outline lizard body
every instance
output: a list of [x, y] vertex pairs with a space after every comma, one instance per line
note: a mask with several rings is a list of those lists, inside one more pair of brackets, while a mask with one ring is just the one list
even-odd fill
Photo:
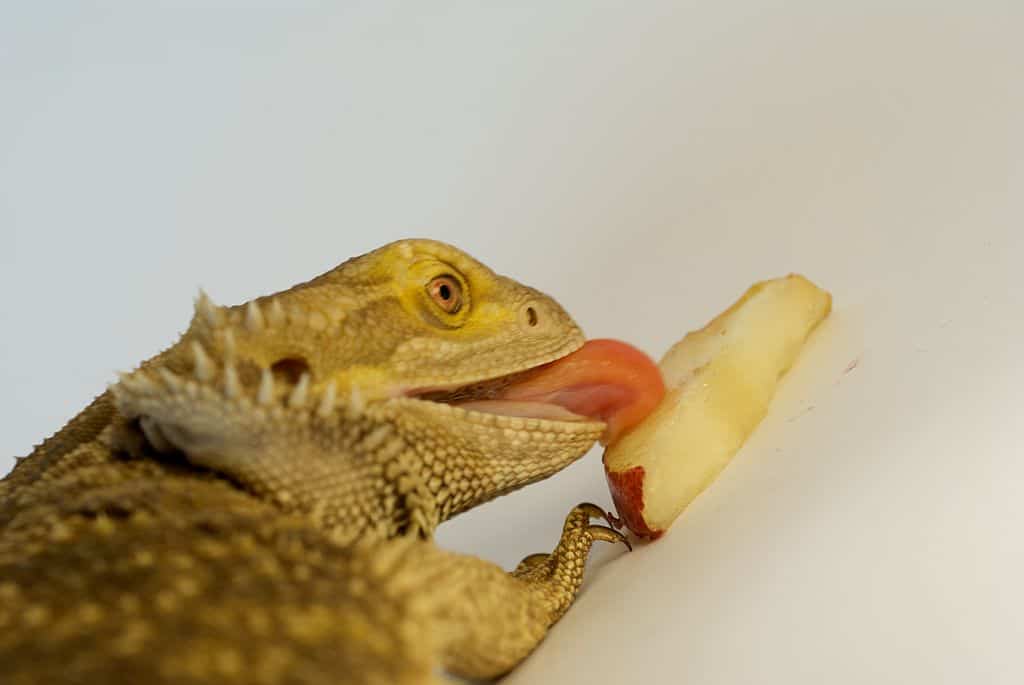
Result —
[[554, 552], [527, 557], [511, 574], [486, 561], [441, 550], [430, 541], [435, 526], [461, 511], [548, 476], [582, 456], [602, 434], [604, 422], [538, 404], [508, 416], [503, 389], [584, 345], [580, 329], [553, 299], [494, 272], [453, 247], [430, 240], [392, 243], [288, 290], [234, 307], [219, 307], [201, 294], [192, 321], [178, 342], [122, 378], [0, 481], [0, 657], [5, 683], [394, 683], [436, 683], [448, 672], [475, 678], [496, 677], [522, 661], [573, 601], [593, 541], [625, 541], [616, 530], [590, 522], [605, 513], [587, 503], [571, 509]]

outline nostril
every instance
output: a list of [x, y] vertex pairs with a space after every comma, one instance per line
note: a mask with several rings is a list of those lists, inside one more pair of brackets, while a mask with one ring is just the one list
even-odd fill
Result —
[[531, 306], [526, 309], [526, 317], [528, 325], [532, 327], [538, 325], [538, 316], [536, 311], [534, 307]]
[[275, 380], [284, 381], [292, 385], [298, 382], [302, 375], [309, 372], [309, 364], [304, 358], [298, 357], [290, 357], [281, 359], [271, 365], [271, 371], [274, 376]]

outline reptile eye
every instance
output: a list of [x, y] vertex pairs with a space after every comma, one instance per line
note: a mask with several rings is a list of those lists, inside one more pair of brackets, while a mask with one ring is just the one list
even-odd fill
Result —
[[447, 275], [442, 275], [431, 280], [427, 287], [428, 293], [437, 305], [444, 311], [449, 314], [453, 314], [459, 311], [462, 305], [462, 288], [460, 283], [454, 278]]

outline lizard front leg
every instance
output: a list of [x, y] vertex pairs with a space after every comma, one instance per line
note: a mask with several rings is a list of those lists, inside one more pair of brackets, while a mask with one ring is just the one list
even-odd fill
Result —
[[608, 527], [591, 523], [592, 518], [608, 518], [604, 511], [592, 504], [581, 504], [573, 509], [566, 519], [560, 541], [552, 553], [527, 557], [512, 573], [506, 573], [494, 564], [478, 559], [437, 550], [437, 558], [431, 562], [443, 571], [437, 577], [443, 579], [445, 589], [443, 600], [439, 595], [435, 617], [439, 626], [443, 626], [442, 661], [448, 671], [468, 678], [493, 678], [511, 670], [532, 651], [573, 602], [582, 581], [585, 564], [592, 544], [597, 540], [628, 543], [623, 535]]

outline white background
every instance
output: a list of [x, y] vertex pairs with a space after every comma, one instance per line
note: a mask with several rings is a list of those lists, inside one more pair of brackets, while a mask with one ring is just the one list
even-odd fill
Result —
[[[799, 270], [834, 292], [837, 310], [786, 381], [769, 417], [717, 483], [690, 508], [667, 537], [630, 555], [602, 545], [583, 596], [511, 683], [1018, 683], [1024, 681], [1022, 388], [1024, 175], [1024, 11], [1018, 2], [746, 2], [337, 3], [327, 7], [186, 9], [124, 4], [5, 3], [0, 12], [0, 473], [82, 407], [122, 370], [171, 343], [187, 323], [198, 286], [225, 304], [280, 289], [399, 236], [429, 236], [453, 242], [505, 273], [557, 296], [592, 336], [623, 338], [658, 356], [670, 343], [723, 308], [754, 280]], [[609, 503], [597, 452], [556, 477], [458, 519], [441, 532], [441, 543], [512, 565], [523, 555], [552, 548], [565, 512], [581, 499]]]

